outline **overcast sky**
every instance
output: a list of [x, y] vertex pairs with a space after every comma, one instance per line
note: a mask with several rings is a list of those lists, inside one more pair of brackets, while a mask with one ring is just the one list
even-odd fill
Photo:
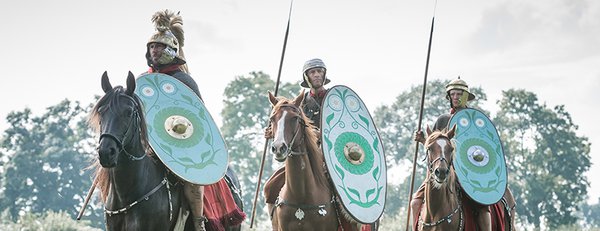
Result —
[[[7, 128], [6, 113], [28, 107], [38, 115], [65, 98], [91, 104], [94, 95], [101, 95], [100, 75], [107, 70], [113, 85], [124, 85], [128, 70], [137, 75], [148, 69], [144, 58], [146, 43], [154, 31], [150, 18], [155, 11], [168, 8], [182, 13], [186, 38], [184, 49], [191, 73], [197, 82], [208, 109], [219, 124], [224, 88], [234, 77], [261, 70], [276, 78], [290, 2], [285, 0], [118, 1], [114, 0], [98, 1], [65, 0], [47, 1], [0, 1], [3, 11], [0, 15], [0, 44], [4, 44], [0, 56], [2, 75], [0, 87], [0, 131]], [[596, 118], [600, 112], [600, 5], [598, 0], [548, 0], [542, 1], [504, 0], [490, 1], [468, 0], [439, 0], [435, 13], [436, 21], [428, 79], [450, 80], [459, 75], [471, 85], [481, 87], [488, 95], [487, 110], [495, 112], [502, 91], [512, 88], [526, 89], [536, 94], [541, 102], [549, 106], [564, 105], [579, 128], [579, 135], [587, 136], [592, 144], [592, 170], [589, 176], [600, 174], [600, 152], [597, 146], [600, 140]], [[314, 57], [322, 58], [328, 66], [328, 75], [333, 85], [342, 84], [350, 87], [359, 94], [370, 110], [392, 103], [400, 92], [422, 83], [431, 20], [434, 13], [434, 1], [409, 0], [296, 0], [293, 5], [290, 33], [282, 73], [282, 82], [299, 81], [303, 62]], [[590, 202], [596, 202], [600, 194], [600, 177], [591, 178]]]

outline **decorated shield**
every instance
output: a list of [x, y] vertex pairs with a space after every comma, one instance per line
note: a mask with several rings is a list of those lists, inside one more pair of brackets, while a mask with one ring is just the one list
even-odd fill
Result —
[[152, 73], [140, 76], [136, 81], [136, 93], [144, 104], [144, 113], [147, 126], [149, 143], [163, 163], [174, 173], [185, 180], [195, 184], [207, 185], [217, 182], [224, 176], [228, 162], [228, 153], [223, 139], [213, 119], [200, 99], [189, 87], [173, 77], [163, 74]]
[[382, 215], [386, 197], [387, 176], [384, 150], [378, 132], [367, 108], [358, 95], [352, 90], [345, 86], [336, 86], [328, 90], [322, 104], [321, 124], [322, 134], [322, 148], [325, 158], [326, 165], [336, 191], [343, 205], [353, 218], [362, 223], [373, 223]]
[[489, 118], [479, 110], [468, 108], [460, 110], [453, 115], [449, 123], [449, 127], [456, 125], [457, 127], [456, 133], [453, 139], [456, 145], [455, 158], [453, 162], [457, 177], [465, 193], [471, 198], [480, 204], [489, 205], [496, 203], [501, 199], [507, 186], [507, 176], [506, 165], [502, 145], [497, 130]]

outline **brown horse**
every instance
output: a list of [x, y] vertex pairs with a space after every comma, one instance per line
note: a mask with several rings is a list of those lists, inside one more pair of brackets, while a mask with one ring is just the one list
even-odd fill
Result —
[[326, 231], [337, 230], [338, 220], [331, 193], [323, 164], [324, 162], [323, 155], [317, 144], [317, 137], [314, 129], [310, 124], [309, 119], [305, 116], [300, 107], [304, 97], [304, 92], [293, 100], [283, 99], [277, 99], [269, 92], [269, 100], [274, 106], [270, 119], [270, 125], [273, 138], [271, 150], [276, 160], [285, 163], [285, 182], [281, 190], [272, 215], [273, 230], [322, 230]]
[[271, 151], [278, 162], [285, 162], [285, 181], [274, 206], [268, 210], [272, 215], [273, 230], [322, 230], [326, 231], [339, 230], [360, 230], [362, 225], [354, 221], [348, 221], [345, 217], [339, 215], [344, 213], [343, 209], [338, 210], [335, 201], [333, 192], [326, 174], [323, 154], [317, 143], [318, 139], [316, 130], [302, 111], [300, 106], [304, 98], [304, 91], [294, 99], [276, 98], [269, 92], [269, 100], [274, 107], [270, 119], [270, 127], [267, 131], [266, 136], [272, 138]]
[[[425, 143], [425, 147], [427, 151], [427, 171], [425, 189], [425, 197], [421, 211], [418, 219], [417, 230], [476, 230], [476, 223], [473, 213], [476, 208], [473, 208], [474, 202], [462, 195], [452, 163], [455, 153], [454, 143], [450, 140], [455, 136], [456, 125], [448, 131], [431, 131], [428, 126], [427, 131], [428, 137]], [[501, 201], [494, 205], [489, 205], [491, 216], [491, 224], [492, 230], [514, 230], [514, 213], [515, 201], [508, 187]]]

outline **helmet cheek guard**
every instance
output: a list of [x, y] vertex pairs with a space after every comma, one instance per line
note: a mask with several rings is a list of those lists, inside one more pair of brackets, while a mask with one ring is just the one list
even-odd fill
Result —
[[330, 82], [327, 77], [326, 72], [327, 74], [327, 69], [325, 64], [324, 63], [321, 59], [315, 58], [316, 59], [311, 59], [305, 62], [302, 72], [303, 74], [303, 81], [301, 84], [302, 87], [308, 88], [312, 88], [312, 84], [308, 76], [307, 71], [313, 68], [322, 68], [324, 69], [323, 80], [323, 85], [324, 85]]

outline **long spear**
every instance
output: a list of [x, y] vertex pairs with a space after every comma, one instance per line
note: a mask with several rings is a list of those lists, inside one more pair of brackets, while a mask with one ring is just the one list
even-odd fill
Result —
[[[437, 4], [437, 0], [436, 0], [434, 7], [434, 14], [432, 18], [428, 47], [426, 62], [424, 77], [422, 94], [421, 97], [419, 114], [418, 127], [417, 131], [421, 131], [424, 103], [428, 73], [429, 64], [432, 40], [434, 28], [435, 14], [435, 7]], [[410, 204], [414, 188], [415, 172], [416, 168], [416, 164], [419, 148], [419, 142], [416, 142], [412, 170], [409, 195], [408, 198], [407, 214], [406, 231], [410, 231], [409, 227], [411, 214], [411, 208]]]
[[98, 182], [98, 178], [96, 176], [95, 178], [92, 185], [89, 190], [87, 195], [77, 217], [76, 216], [76, 220], [80, 220], [83, 215], [84, 211], [88, 204], [90, 199], [93, 194], [95, 188]]
[[[269, 139], [266, 138], [260, 165], [259, 176], [258, 175], [256, 190], [252, 209], [250, 225], [250, 229], [252, 229], [254, 221], [257, 201], [260, 189], [262, 176], [263, 174], [267, 148]], [[280, 60], [278, 72], [276, 85], [275, 87], [274, 96], [277, 96], [279, 87], [282, 68], [283, 62], [284, 60], [287, 43], [289, 32], [291, 15], [293, 3], [293, 0], [291, 0], [289, 12], [288, 17], [287, 26], [285, 34], [282, 52]]]

